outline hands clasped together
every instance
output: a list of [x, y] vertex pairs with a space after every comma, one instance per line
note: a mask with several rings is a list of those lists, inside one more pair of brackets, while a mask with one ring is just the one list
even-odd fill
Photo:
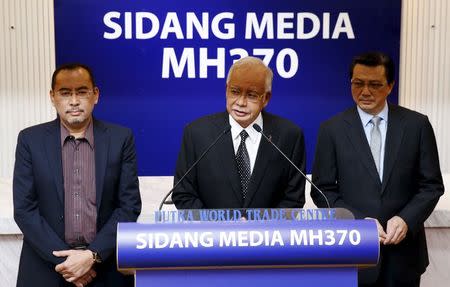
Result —
[[93, 267], [94, 267], [93, 253], [89, 250], [62, 250], [60, 251], [54, 251], [53, 255], [57, 257], [66, 257], [66, 259], [63, 263], [56, 265], [55, 270], [62, 275], [67, 282], [71, 282], [77, 287], [84, 287], [89, 283], [96, 277], [96, 273]]

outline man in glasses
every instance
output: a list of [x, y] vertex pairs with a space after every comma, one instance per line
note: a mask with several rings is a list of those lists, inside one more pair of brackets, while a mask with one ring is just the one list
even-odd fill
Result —
[[126, 277], [117, 272], [115, 251], [117, 222], [135, 221], [140, 213], [141, 205], [137, 174], [134, 138], [130, 129], [97, 120], [92, 116], [92, 112], [99, 99], [99, 90], [95, 83], [91, 70], [86, 66], [78, 64], [60, 66], [53, 74], [50, 95], [51, 101], [59, 116], [53, 121], [28, 128], [20, 132], [17, 145], [13, 187], [14, 217], [24, 236], [18, 276], [17, 286], [86, 286], [89, 282], [89, 286], [133, 286], [133, 277]]
[[258, 58], [246, 57], [233, 64], [229, 71], [226, 84], [226, 111], [201, 118], [188, 125], [184, 131], [183, 140], [176, 167], [175, 184], [179, 180], [214, 140], [219, 137], [217, 142], [189, 173], [174, 191], [172, 198], [177, 208], [186, 209], [217, 208], [276, 208], [302, 207], [304, 203], [304, 192], [305, 180], [275, 149], [252, 125], [256, 124], [262, 128], [263, 132], [291, 158], [294, 163], [304, 171], [305, 167], [305, 148], [302, 130], [291, 122], [264, 111], [271, 97], [272, 71]]
[[[374, 220], [377, 226], [381, 248], [381, 256], [377, 267], [361, 271], [359, 278], [360, 286], [420, 286], [420, 277], [428, 264], [428, 259], [424, 227], [424, 222], [433, 210], [444, 190], [435, 138], [431, 124], [426, 116], [399, 106], [387, 103], [387, 99], [394, 86], [394, 62], [386, 55], [379, 52], [370, 52], [355, 57], [350, 68], [350, 80], [352, 97], [356, 105], [322, 124], [319, 133], [313, 169], [313, 181], [326, 195], [332, 207], [348, 208], [357, 218]], [[326, 207], [325, 203], [316, 190], [311, 190], [311, 196], [318, 207]]]

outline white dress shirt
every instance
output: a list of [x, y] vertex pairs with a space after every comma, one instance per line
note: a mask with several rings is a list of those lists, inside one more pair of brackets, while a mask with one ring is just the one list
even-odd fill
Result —
[[[249, 155], [250, 163], [250, 170], [252, 174], [254, 167], [259, 146], [261, 139], [261, 134], [253, 128], [253, 124], [258, 124], [263, 130], [263, 123], [262, 114], [260, 113], [256, 119], [244, 130], [248, 133], [249, 137], [245, 140], [246, 147]], [[236, 154], [241, 141], [240, 133], [244, 128], [238, 124], [230, 114], [229, 116], [229, 122], [231, 126], [231, 133], [233, 144], [235, 154]]]
[[[380, 170], [379, 175], [381, 182], [383, 177], [384, 165], [385, 145], [387, 129], [388, 121], [388, 105], [385, 101], [385, 105], [382, 111], [379, 114], [375, 115], [381, 118], [379, 126], [381, 134], [381, 145], [380, 166]], [[368, 143], [370, 143], [371, 139], [371, 131], [374, 125], [370, 121], [374, 116], [363, 111], [361, 108], [357, 107], [358, 112], [361, 120]]]

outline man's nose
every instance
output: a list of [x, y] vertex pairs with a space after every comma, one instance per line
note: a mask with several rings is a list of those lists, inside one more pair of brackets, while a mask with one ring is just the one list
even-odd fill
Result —
[[80, 101], [78, 96], [74, 93], [72, 93], [69, 99], [69, 104], [72, 105], [79, 105]]
[[243, 92], [238, 98], [236, 102], [239, 106], [246, 106], [247, 104], [247, 98]]
[[365, 83], [362, 89], [361, 93], [364, 94], [368, 94], [368, 95], [372, 94], [372, 93], [369, 88], [369, 84], [367, 83]]

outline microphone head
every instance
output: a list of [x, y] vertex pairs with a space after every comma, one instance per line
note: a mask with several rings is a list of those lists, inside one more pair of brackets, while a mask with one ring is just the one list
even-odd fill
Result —
[[255, 125], [254, 123], [252, 127], [256, 130], [256, 131], [260, 133], [262, 131], [261, 127], [257, 124], [255, 122]]

